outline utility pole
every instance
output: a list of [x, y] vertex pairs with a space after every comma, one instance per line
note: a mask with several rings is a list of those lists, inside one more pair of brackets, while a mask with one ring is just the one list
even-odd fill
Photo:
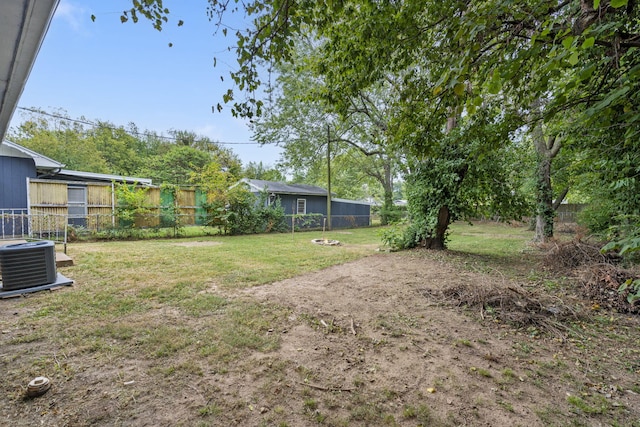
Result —
[[331, 141], [330, 136], [330, 128], [328, 123], [327, 126], [327, 229], [331, 231], [331, 175], [330, 144]]

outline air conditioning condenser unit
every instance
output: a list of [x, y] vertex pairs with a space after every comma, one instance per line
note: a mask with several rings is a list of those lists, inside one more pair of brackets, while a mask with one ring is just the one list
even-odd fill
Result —
[[51, 241], [37, 241], [35, 242], [17, 243], [0, 246], [0, 263], [1, 283], [0, 296], [7, 296], [6, 292], [15, 291], [11, 293], [24, 293], [73, 283], [69, 279], [56, 272], [55, 243]]

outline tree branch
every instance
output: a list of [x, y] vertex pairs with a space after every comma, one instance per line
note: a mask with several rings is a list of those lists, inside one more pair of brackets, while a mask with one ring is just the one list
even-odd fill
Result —
[[570, 187], [567, 185], [560, 193], [553, 203], [551, 208], [555, 211], [557, 210], [568, 193]]

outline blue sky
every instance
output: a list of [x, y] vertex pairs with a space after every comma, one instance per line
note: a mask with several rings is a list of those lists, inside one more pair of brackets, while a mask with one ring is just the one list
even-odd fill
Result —
[[[222, 95], [230, 86], [228, 74], [237, 65], [233, 53], [227, 51], [234, 43], [234, 38], [215, 35], [215, 24], [209, 21], [206, 12], [207, 0], [165, 0], [163, 5], [171, 10], [170, 19], [161, 32], [156, 31], [148, 21], [141, 19], [137, 24], [120, 22], [120, 12], [131, 7], [131, 0], [61, 0], [17, 107], [44, 109], [48, 111], [65, 111], [71, 117], [106, 121], [125, 126], [132, 121], [142, 130], [152, 130], [166, 135], [168, 130], [188, 130], [223, 143], [251, 143], [251, 133], [244, 120], [233, 118], [228, 110], [213, 113], [211, 107], [222, 101]], [[278, 160], [280, 151], [277, 147], [241, 144], [224, 144], [238, 154], [244, 165], [250, 161], [273, 165]], [[21, 109], [16, 109], [11, 125], [16, 126], [26, 117]], [[224, 22], [236, 27], [242, 25], [242, 15], [237, 15]], [[185, 21], [183, 26], [176, 26], [179, 19]], [[214, 68], [214, 56], [218, 62]], [[95, 23], [90, 19], [95, 14]]]

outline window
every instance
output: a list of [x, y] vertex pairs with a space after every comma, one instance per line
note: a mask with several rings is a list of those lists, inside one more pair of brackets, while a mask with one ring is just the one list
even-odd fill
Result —
[[69, 224], [76, 225], [83, 225], [86, 220], [87, 212], [87, 204], [86, 187], [72, 186], [68, 186], [68, 206]]
[[297, 199], [297, 214], [306, 214], [306, 199]]

